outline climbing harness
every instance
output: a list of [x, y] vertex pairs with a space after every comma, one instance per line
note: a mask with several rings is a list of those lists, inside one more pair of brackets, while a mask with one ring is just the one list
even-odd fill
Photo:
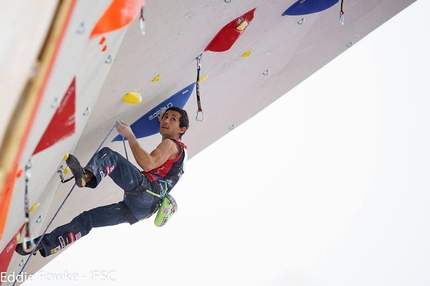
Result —
[[201, 122], [204, 121], [204, 116], [203, 111], [201, 105], [200, 93], [199, 86], [200, 75], [201, 63], [202, 58], [203, 54], [201, 54], [196, 58], [197, 62], [197, 71], [196, 88], [197, 106], [198, 108], [196, 114], [196, 120]]
[[[18, 274], [21, 274], [22, 272], [25, 268], [31, 258], [39, 248], [39, 246], [41, 242], [47, 231], [58, 214], [71, 194], [74, 189], [76, 185], [76, 183], [75, 183], [70, 190], [50, 220], [48, 224], [40, 237], [37, 242], [32, 248], [31, 253], [23, 265]], [[26, 207], [25, 205], [26, 211], [26, 221], [27, 221], [28, 215], [28, 201], [27, 188], [28, 182], [30, 175], [30, 170], [31, 164], [27, 164], [26, 167], [26, 203], [25, 201]], [[113, 130], [119, 123], [117, 121], [114, 125], [103, 140], [100, 145], [94, 153], [95, 154], [98, 152], [105, 142]], [[26, 243], [26, 238], [24, 238], [23, 248]], [[16, 284], [17, 280], [15, 280], [13, 284], [13, 286]], [[15, 276], [19, 278], [19, 275]], [[26, 223], [26, 229], [27, 227], [27, 222]], [[27, 229], [26, 231], [26, 236], [27, 234]]]
[[344, 17], [343, 4], [344, 0], [341, 0], [341, 6], [339, 16], [339, 20], [342, 26], [343, 24], [344, 26]]
[[27, 252], [28, 252], [32, 251], [35, 247], [36, 246], [34, 242], [34, 240], [30, 233], [30, 226], [29, 209], [28, 188], [29, 182], [31, 175], [31, 168], [32, 164], [30, 159], [26, 165], [25, 168], [25, 192], [24, 196], [25, 222], [25, 235], [23, 241], [23, 250]]
[[[157, 214], [154, 220], [154, 224], [158, 227], [164, 226], [170, 219], [175, 212], [177, 211], [178, 207], [176, 202], [172, 196], [168, 193], [168, 189], [167, 182], [159, 176], [154, 175], [157, 179], [159, 183], [160, 187], [160, 194], [147, 189], [144, 189], [140, 186], [135, 189], [131, 191], [126, 192], [126, 195], [131, 195], [133, 196], [141, 194], [142, 192], [146, 192], [158, 198], [160, 200], [153, 206], [154, 210], [146, 217], [143, 219], [147, 219], [156, 213]], [[136, 220], [132, 220], [128, 222], [132, 224], [138, 221], [136, 218]], [[134, 218], [134, 216], [131, 217]]]

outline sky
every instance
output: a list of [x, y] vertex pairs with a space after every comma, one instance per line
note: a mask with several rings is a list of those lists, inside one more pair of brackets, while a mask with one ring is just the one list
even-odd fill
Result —
[[430, 285], [430, 231], [427, 226], [430, 215], [430, 150], [430, 96], [429, 74], [430, 60], [430, 21], [424, 11], [430, 11], [430, 1], [420, 0], [381, 26], [267, 108], [188, 161], [186, 173], [172, 193], [179, 204], [179, 210], [163, 229], [155, 227], [152, 219], [130, 226], [126, 224], [92, 230], [90, 234], [75, 243], [39, 271], [34, 281], [26, 281], [25, 286], [45, 285], [50, 282], [56, 285], [206, 285], [312, 285]]

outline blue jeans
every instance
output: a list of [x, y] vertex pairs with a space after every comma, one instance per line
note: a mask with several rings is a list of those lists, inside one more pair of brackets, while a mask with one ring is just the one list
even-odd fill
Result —
[[[93, 173], [94, 177], [87, 183], [87, 187], [94, 188], [99, 184], [104, 177], [109, 176], [118, 186], [124, 190], [124, 200], [119, 202], [85, 211], [77, 216], [69, 223], [58, 227], [50, 233], [45, 234], [40, 243], [42, 247], [41, 255], [48, 256], [55, 253], [76, 240], [88, 234], [93, 227], [101, 227], [115, 225], [127, 222], [131, 224], [143, 219], [148, 218], [153, 212], [160, 199], [145, 191], [146, 189], [159, 194], [161, 189], [159, 181], [150, 182], [147, 177], [141, 174], [140, 170], [123, 157], [118, 153], [106, 147], [95, 154], [84, 168], [84, 169]], [[141, 191], [136, 193], [136, 189]]]

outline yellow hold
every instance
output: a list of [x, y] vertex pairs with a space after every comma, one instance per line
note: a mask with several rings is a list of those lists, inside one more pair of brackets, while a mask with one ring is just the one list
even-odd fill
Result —
[[69, 157], [69, 153], [66, 153], [64, 157], [63, 156], [63, 161], [66, 161]]
[[129, 92], [122, 98], [123, 102], [130, 104], [137, 104], [141, 102], [142, 101], [142, 97], [139, 93], [135, 92]]
[[153, 82], [158, 82], [159, 81], [161, 76], [160, 75], [159, 73], [158, 75], [153, 78], [152, 81]]
[[30, 208], [29, 211], [30, 213], [36, 209], [36, 208], [40, 206], [40, 203], [39, 202], [35, 202]]
[[251, 52], [251, 50], [250, 50], [246, 51], [246, 52], [242, 54], [242, 58], [246, 58], [250, 56]]
[[202, 82], [207, 79], [208, 75], [204, 75], [206, 76], [203, 76], [199, 78], [199, 82]]
[[236, 29], [240, 31], [243, 31], [248, 25], [248, 21], [246, 20], [244, 20]]

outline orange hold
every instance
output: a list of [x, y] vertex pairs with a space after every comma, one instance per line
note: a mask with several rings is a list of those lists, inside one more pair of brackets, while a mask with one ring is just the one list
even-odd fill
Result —
[[19, 176], [18, 175], [22, 169], [20, 171], [17, 164], [14, 169], [17, 171], [12, 171], [10, 175], [7, 179], [5, 186], [4, 185], [3, 195], [0, 199], [0, 207], [1, 205], [0, 214], [0, 241], [2, 238], [3, 233], [5, 226], [7, 217], [14, 188], [16, 180]]
[[99, 44], [100, 45], [101, 45], [105, 42], [106, 38], [106, 37], [103, 36], [100, 41]]
[[117, 30], [131, 23], [139, 14], [141, 9], [145, 5], [145, 0], [113, 0], [109, 7], [101, 17], [94, 28], [90, 36], [91, 39], [99, 35]]
[[16, 178], [18, 178], [22, 176], [24, 172], [25, 171], [21, 168], [17, 170], [16, 174]]

